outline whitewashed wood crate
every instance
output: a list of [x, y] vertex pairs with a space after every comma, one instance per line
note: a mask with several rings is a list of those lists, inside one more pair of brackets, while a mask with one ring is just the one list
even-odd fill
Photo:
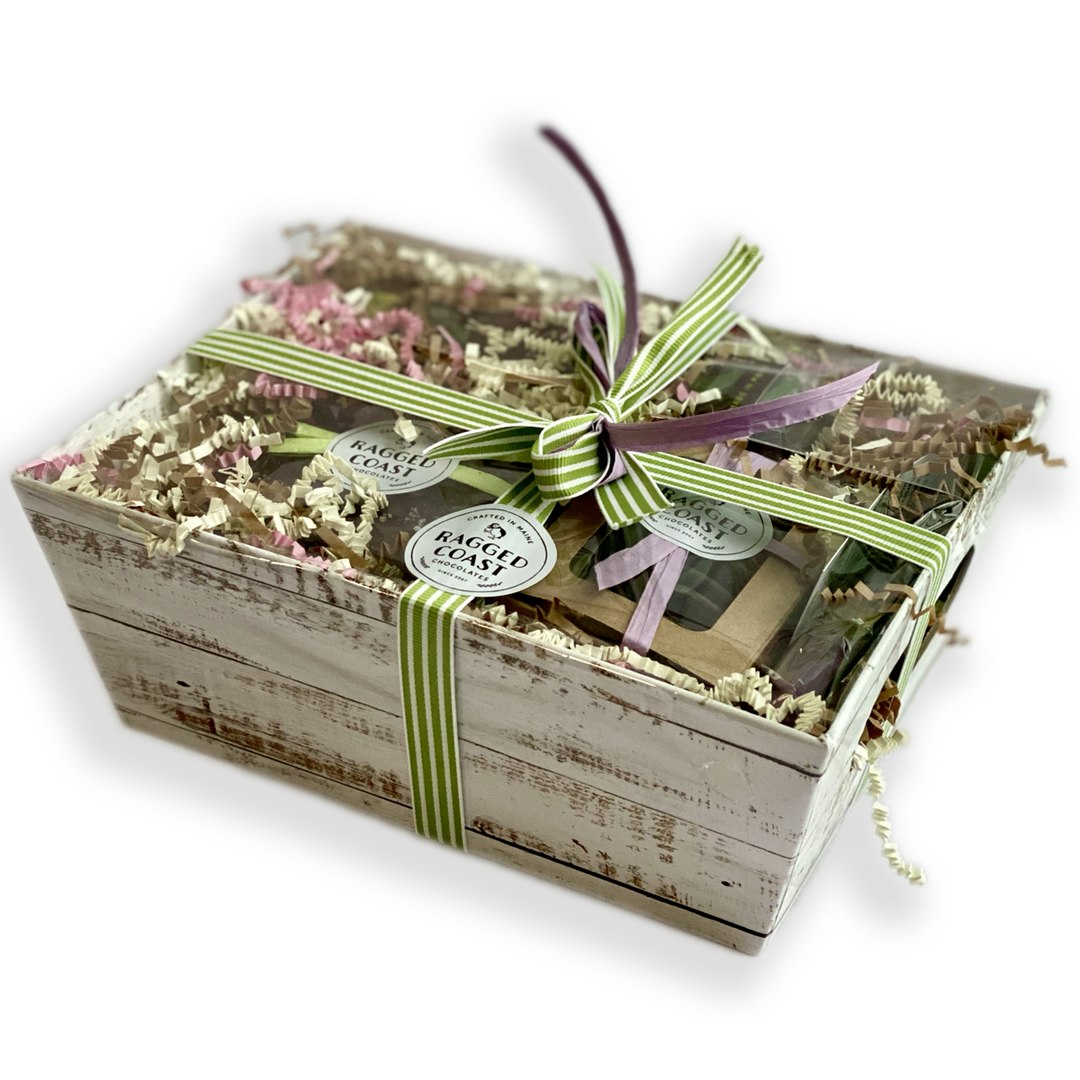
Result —
[[[759, 953], [794, 901], [860, 788], [865, 774], [852, 766], [854, 751], [881, 684], [905, 648], [912, 624], [906, 610], [895, 615], [828, 732], [819, 739], [620, 668], [596, 662], [464, 615], [457, 621], [457, 687], [468, 850], [605, 899], [748, 953]], [[119, 507], [15, 475], [17, 493], [125, 724], [312, 789], [411, 829], [412, 815], [397, 666], [397, 593], [374, 579], [357, 582], [207, 533], [193, 539], [180, 556], [148, 557], [144, 544], [121, 526]], [[138, 416], [161, 416], [167, 402], [156, 379], [100, 415], [46, 455], [78, 451], [93, 439], [122, 435]], [[953, 528], [953, 571], [973, 544], [1021, 455], [1008, 454]], [[937, 634], [914, 672], [907, 699], [945, 640]], [[158, 527], [154, 518], [137, 515], [144, 529]]]

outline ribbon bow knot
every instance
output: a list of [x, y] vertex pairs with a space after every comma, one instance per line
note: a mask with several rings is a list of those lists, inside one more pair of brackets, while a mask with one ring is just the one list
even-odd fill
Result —
[[[606, 317], [605, 355], [601, 356], [589, 331], [587, 338], [581, 330], [582, 318], [578, 318], [579, 338], [592, 362], [579, 358], [578, 365], [591, 397], [587, 412], [558, 420], [500, 424], [446, 438], [428, 449], [428, 457], [474, 457], [531, 460], [536, 487], [545, 503], [563, 502], [595, 490], [604, 516], [612, 527], [623, 527], [671, 505], [657, 484], [635, 459], [633, 430], [643, 426], [624, 422], [710, 348], [735, 322], [738, 316], [725, 307], [741, 289], [762, 260], [759, 249], [740, 239], [693, 295], [677, 309], [670, 323], [634, 354], [619, 373], [619, 354], [626, 351], [626, 335], [637, 335], [636, 295], [627, 298], [609, 274], [597, 268]], [[710, 434], [695, 429], [695, 439], [704, 444]], [[628, 298], [635, 316], [626, 320]], [[667, 427], [665, 421], [647, 425]]]
[[561, 501], [582, 495], [612, 478], [617, 459], [606, 430], [611, 415], [593, 407], [586, 414], [557, 421], [540, 431], [532, 446], [530, 456], [537, 485], [544, 497], [552, 501]]

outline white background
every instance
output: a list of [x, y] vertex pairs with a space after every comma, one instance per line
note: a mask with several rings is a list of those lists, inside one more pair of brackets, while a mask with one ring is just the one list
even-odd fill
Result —
[[[626, 226], [645, 289], [685, 295], [740, 231], [762, 245], [767, 258], [740, 305], [759, 319], [1049, 388], [1055, 396], [1044, 434], [1054, 452], [1077, 457], [1077, 31], [1067, 3], [953, 4], [346, 4], [23, 4], [6, 16], [3, 67], [3, 466], [10, 471], [141, 381], [223, 313], [243, 276], [283, 261], [282, 225], [354, 218], [587, 273], [591, 258], [614, 262], [598, 216], [571, 172], [532, 132], [552, 121], [577, 141], [606, 183]], [[973, 641], [944, 655], [906, 720], [915, 741], [885, 764], [898, 844], [929, 871], [926, 889], [908, 888], [879, 859], [865, 800], [858, 804], [766, 954], [753, 960], [614, 908], [432, 844], [331, 803], [129, 731], [119, 724], [13, 495], [3, 491], [4, 691], [0, 1063], [9, 1077], [325, 1076], [881, 1075], [1069, 1075], [1076, 963], [1076, 460], [1070, 471], [1026, 463], [979, 551], [953, 619]]]

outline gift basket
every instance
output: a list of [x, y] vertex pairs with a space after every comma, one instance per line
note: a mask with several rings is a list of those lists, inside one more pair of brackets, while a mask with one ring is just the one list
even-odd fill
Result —
[[883, 854], [901, 876], [920, 884], [924, 875], [892, 845], [879, 759], [904, 742], [898, 716], [949, 635], [948, 610], [998, 496], [1025, 456], [1049, 456], [1033, 439], [1046, 399], [1040, 391], [757, 324], [729, 307], [762, 258], [741, 240], [682, 305], [640, 293], [622, 230], [592, 172], [558, 133], [546, 132], [595, 194], [613, 236], [623, 283], [599, 266], [594, 282], [356, 224], [293, 231], [296, 253], [277, 273], [249, 279], [227, 318], [146, 386], [19, 471], [15, 485], [122, 716], [130, 724], [331, 794], [435, 838], [563, 882], [752, 953], [762, 949], [860, 789], [868, 786]]

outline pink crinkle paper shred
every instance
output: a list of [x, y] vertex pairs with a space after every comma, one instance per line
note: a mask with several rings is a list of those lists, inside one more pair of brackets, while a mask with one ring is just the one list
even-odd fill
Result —
[[[251, 278], [241, 282], [247, 292], [267, 294], [274, 307], [282, 314], [298, 341], [308, 346], [334, 355], [355, 357], [350, 347], [380, 338], [393, 331], [401, 332], [400, 354], [405, 374], [416, 379], [423, 379], [423, 370], [415, 360], [414, 347], [423, 329], [422, 320], [414, 313], [404, 308], [393, 309], [367, 317], [359, 317], [350, 305], [343, 300], [337, 286], [330, 280], [300, 286], [292, 282]], [[277, 388], [275, 396], [316, 396], [312, 393], [296, 393], [296, 384], [266, 383]], [[320, 264], [330, 266], [325, 257]], [[255, 392], [261, 393], [257, 382]], [[295, 391], [289, 395], [284, 388]]]
[[[322, 557], [309, 554], [302, 545], [285, 534], [277, 530], [273, 530], [265, 537], [254, 535], [248, 538], [248, 543], [253, 546], [265, 549], [277, 550], [289, 555], [300, 562], [326, 570], [330, 569], [331, 561]], [[342, 576], [353, 579], [357, 576], [354, 568], [350, 567], [342, 571]]]
[[82, 464], [85, 460], [83, 453], [63, 454], [48, 459], [38, 458], [18, 467], [16, 471], [20, 474], [28, 474], [37, 480], [43, 480], [50, 483], [59, 478], [65, 468], [69, 465]]

